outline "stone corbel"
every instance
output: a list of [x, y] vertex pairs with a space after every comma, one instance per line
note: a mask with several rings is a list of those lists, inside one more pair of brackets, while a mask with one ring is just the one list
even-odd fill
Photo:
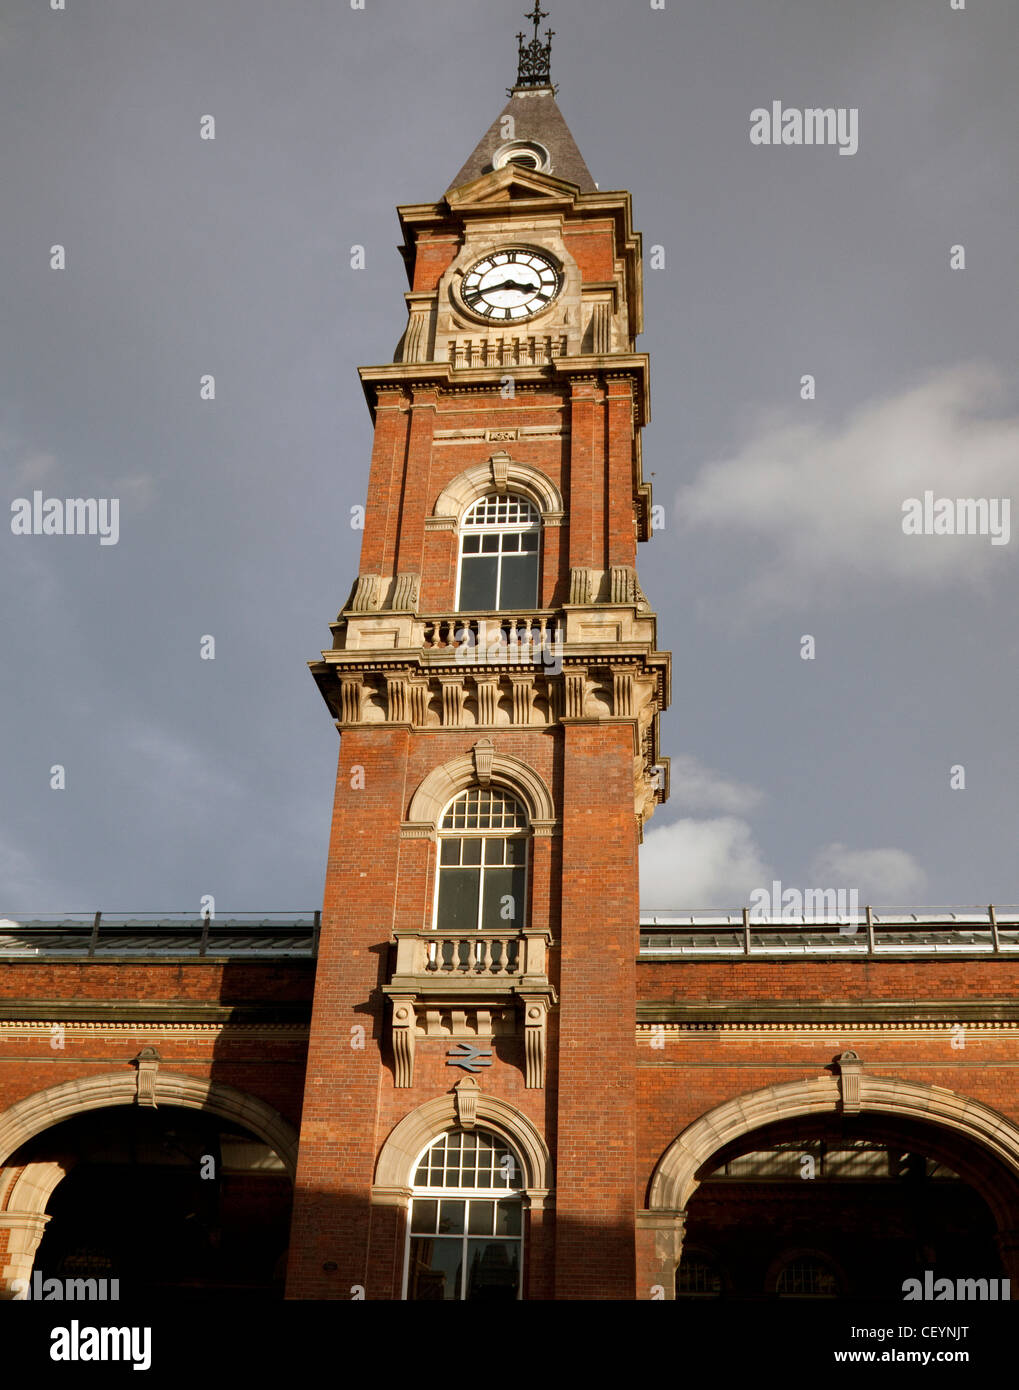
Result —
[[387, 721], [391, 723], [404, 723], [408, 722], [407, 703], [407, 679], [402, 676], [386, 676], [387, 710]]
[[478, 1099], [481, 1089], [479, 1082], [471, 1077], [464, 1077], [454, 1085], [454, 1102], [458, 1124], [463, 1129], [467, 1131], [474, 1129], [476, 1123]]
[[495, 749], [491, 739], [478, 740], [472, 750], [477, 778], [481, 785], [487, 787], [490, 783]]
[[848, 1050], [838, 1055], [831, 1064], [836, 1073], [839, 1082], [841, 1114], [858, 1114], [861, 1110], [860, 1087], [863, 1062], [855, 1051]]
[[403, 573], [396, 576], [391, 605], [392, 610], [416, 612], [418, 603], [419, 576], [412, 573]]
[[363, 697], [363, 678], [359, 675], [351, 677], [340, 677], [340, 712], [342, 723], [355, 724], [361, 722]]
[[140, 1106], [156, 1108], [155, 1086], [156, 1076], [161, 1060], [160, 1056], [154, 1047], [149, 1046], [142, 1049], [132, 1061], [137, 1070], [136, 1085], [136, 1103]]
[[351, 610], [355, 612], [365, 612], [379, 610], [381, 601], [380, 593], [381, 581], [381, 576], [374, 574], [366, 574], [359, 577], [356, 582], [350, 603]]
[[582, 668], [571, 668], [564, 673], [565, 702], [565, 717], [569, 719], [582, 718], [588, 684], [586, 671]]
[[512, 720], [515, 725], [530, 725], [532, 718], [532, 709], [535, 691], [534, 686], [534, 677], [530, 674], [511, 674], [509, 678], [512, 694]]
[[496, 676], [476, 676], [475, 682], [477, 701], [478, 721], [479, 725], [494, 725], [496, 721], [499, 699], [499, 683]]
[[610, 572], [610, 585], [611, 603], [616, 604], [631, 604], [639, 611], [650, 611], [650, 605], [640, 586], [635, 568], [627, 566], [612, 566]]
[[411, 721], [415, 726], [422, 727], [426, 724], [429, 702], [429, 687], [427, 681], [418, 681], [412, 680], [409, 684], [409, 697]]
[[506, 493], [508, 486], [508, 467], [512, 461], [510, 455], [503, 449], [493, 454], [489, 461], [491, 467], [493, 484], [497, 494], [501, 495]]
[[591, 569], [583, 567], [573, 567], [570, 571], [570, 592], [569, 601], [571, 605], [591, 605], [594, 601], [594, 575]]
[[632, 666], [612, 667], [613, 681], [613, 714], [617, 717], [634, 717], [634, 683]]
[[465, 693], [462, 677], [458, 676], [449, 676], [440, 674], [438, 678], [442, 699], [442, 724], [446, 727], [462, 727]]
[[397, 1088], [410, 1088], [413, 1084], [414, 1057], [416, 1020], [413, 994], [393, 997], [392, 1041], [394, 1058], [395, 1084]]
[[525, 1089], [543, 1089], [545, 1084], [546, 1049], [548, 998], [543, 995], [524, 995], [523, 999], [524, 1007]]

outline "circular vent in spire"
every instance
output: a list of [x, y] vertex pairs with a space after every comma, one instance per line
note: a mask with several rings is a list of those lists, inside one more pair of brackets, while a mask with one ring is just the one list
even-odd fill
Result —
[[492, 160], [492, 169], [500, 169], [512, 165], [546, 173], [551, 171], [551, 157], [547, 148], [537, 140], [513, 140], [497, 148]]

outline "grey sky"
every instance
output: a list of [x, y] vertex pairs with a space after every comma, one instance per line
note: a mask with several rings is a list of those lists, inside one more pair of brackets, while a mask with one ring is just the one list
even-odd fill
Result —
[[[389, 360], [405, 323], [395, 204], [437, 199], [504, 102], [526, 4], [437, 0], [252, 4], [250, 0], [68, 0], [61, 14], [37, 0], [8, 0], [0, 26], [0, 314], [0, 448], [5, 514], [16, 496], [119, 497], [120, 541], [0, 534], [4, 756], [0, 834], [0, 912], [187, 910], [211, 892], [220, 911], [314, 908], [321, 895], [338, 738], [304, 663], [317, 655], [356, 572], [360, 536], [348, 523], [365, 490], [372, 432], [355, 367]], [[1016, 498], [1019, 469], [1016, 8], [1011, 0], [857, 0], [716, 0], [711, 4], [550, 0], [554, 75], [564, 116], [601, 188], [629, 187], [645, 248], [664, 247], [665, 268], [644, 272], [653, 410], [643, 454], [666, 525], [640, 553], [642, 583], [660, 616], [660, 645], [674, 652], [673, 711], [663, 719], [663, 749], [675, 758], [672, 800], [652, 821], [644, 854], [648, 903], [739, 905], [759, 882], [859, 888], [862, 901], [1017, 902], [1016, 538], [902, 536], [901, 501], [924, 494]], [[751, 145], [750, 111], [771, 104], [859, 108], [859, 150]], [[216, 402], [198, 400], [201, 374], [216, 374]], [[198, 139], [202, 115], [216, 116], [216, 141]], [[216, 661], [198, 659], [204, 633], [216, 636]], [[816, 376], [817, 400], [800, 400], [802, 374]], [[67, 790], [50, 790], [50, 767], [66, 766]], [[966, 270], [949, 270], [949, 247], [962, 243]], [[48, 268], [54, 243], [66, 246], [67, 269]], [[365, 245], [366, 269], [350, 270], [351, 245]], [[816, 638], [816, 660], [800, 660], [801, 635]], [[965, 766], [965, 790], [950, 790], [951, 765]]]

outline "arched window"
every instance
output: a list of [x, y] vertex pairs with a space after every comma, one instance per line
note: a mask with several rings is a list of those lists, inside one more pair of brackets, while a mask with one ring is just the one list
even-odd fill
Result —
[[494, 611], [529, 610], [537, 608], [541, 519], [538, 511], [527, 498], [514, 494], [490, 494], [477, 500], [463, 516], [460, 526], [460, 553], [457, 598], [457, 611]]
[[526, 883], [528, 821], [524, 807], [513, 795], [494, 787], [470, 787], [459, 793], [446, 809], [440, 821], [435, 927], [444, 931], [506, 930], [523, 926]]
[[707, 1252], [692, 1249], [684, 1250], [676, 1279], [676, 1298], [720, 1298], [724, 1291], [724, 1280], [717, 1261]]
[[521, 1194], [523, 1183], [520, 1159], [503, 1141], [487, 1131], [450, 1130], [436, 1138], [417, 1160], [408, 1226], [404, 1295], [408, 1300], [515, 1300], [521, 1296], [523, 1228]]
[[824, 1255], [812, 1253], [801, 1253], [787, 1260], [778, 1274], [775, 1285], [775, 1291], [780, 1298], [836, 1298], [842, 1291], [842, 1283], [833, 1263]]

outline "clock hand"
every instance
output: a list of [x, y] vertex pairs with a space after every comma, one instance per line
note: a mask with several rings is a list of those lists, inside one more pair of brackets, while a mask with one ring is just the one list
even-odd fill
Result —
[[507, 289], [535, 291], [540, 287], [532, 283], [524, 283], [508, 280], [498, 285], [486, 287], [484, 293], [490, 293]]

